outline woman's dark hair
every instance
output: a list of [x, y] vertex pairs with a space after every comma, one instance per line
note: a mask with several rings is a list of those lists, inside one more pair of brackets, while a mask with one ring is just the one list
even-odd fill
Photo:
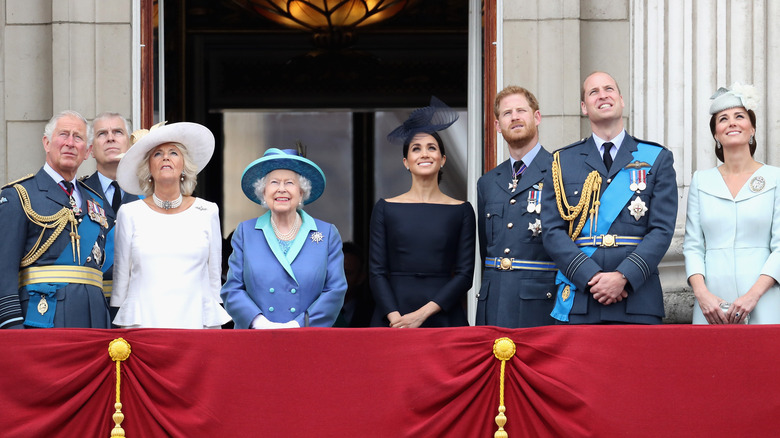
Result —
[[[408, 153], [411, 142], [415, 135], [420, 134], [428, 134], [432, 136], [437, 142], [442, 156], [446, 155], [444, 143], [438, 133], [434, 131], [430, 133], [422, 132], [416, 133], [408, 138], [403, 145], [403, 158], [407, 158]], [[438, 178], [437, 182], [440, 183], [444, 172], [440, 169], [438, 173]]]
[[[717, 139], [715, 145], [715, 154], [719, 161], [724, 162], [724, 156], [722, 146], [719, 149]], [[711, 132], [714, 138], [716, 127], [716, 116], [720, 113], [716, 113], [711, 116], [710, 122], [710, 126]], [[747, 110], [748, 116], [754, 129], [756, 128], [756, 116], [753, 110]], [[754, 134], [752, 144], [749, 144], [749, 149], [751, 156], [754, 156], [757, 146], [757, 140]]]

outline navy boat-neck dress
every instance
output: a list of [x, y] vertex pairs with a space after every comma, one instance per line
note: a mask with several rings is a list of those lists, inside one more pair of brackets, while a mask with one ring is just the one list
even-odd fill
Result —
[[377, 305], [372, 320], [372, 326], [388, 327], [387, 314], [397, 310], [402, 315], [418, 309], [430, 301], [437, 303], [443, 310], [428, 318], [422, 327], [443, 327], [468, 325], [464, 304], [467, 292], [472, 286], [475, 258], [475, 218], [473, 206], [467, 202], [460, 204], [394, 203], [380, 199], [374, 207], [370, 229], [369, 264], [370, 285]]

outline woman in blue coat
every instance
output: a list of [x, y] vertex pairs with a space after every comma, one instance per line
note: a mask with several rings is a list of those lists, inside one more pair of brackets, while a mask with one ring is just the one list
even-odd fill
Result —
[[697, 171], [693, 176], [689, 191], [684, 252], [687, 275], [696, 299], [693, 314], [693, 324], [731, 324], [738, 323], [761, 324], [780, 324], [780, 196], [780, 169], [757, 161], [754, 157], [757, 145], [755, 108], [757, 104], [754, 87], [735, 83], [730, 89], [720, 88], [713, 97], [710, 126], [715, 142], [715, 155], [723, 163], [715, 168]]
[[229, 259], [229, 272], [221, 293], [226, 309], [235, 322], [235, 328], [290, 328], [306, 326], [329, 327], [333, 325], [340, 311], [347, 288], [343, 265], [342, 241], [335, 226], [313, 218], [302, 210], [302, 206], [316, 200], [325, 189], [325, 177], [321, 169], [313, 162], [298, 155], [296, 151], [271, 148], [260, 158], [251, 163], [244, 171], [241, 182], [243, 192], [251, 200], [270, 210], [259, 218], [242, 222], [235, 231], [232, 240], [233, 252]]

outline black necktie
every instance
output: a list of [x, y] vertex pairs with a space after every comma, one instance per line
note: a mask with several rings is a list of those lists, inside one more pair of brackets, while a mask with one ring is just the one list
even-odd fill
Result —
[[118, 185], [117, 181], [112, 181], [110, 185], [114, 187], [113, 199], [112, 197], [111, 207], [115, 213], [117, 212], [121, 205], [121, 191]]
[[73, 185], [70, 181], [62, 180], [62, 183], [68, 196], [72, 196], [73, 192]]
[[611, 153], [611, 149], [613, 148], [614, 144], [611, 142], [606, 142], [603, 144], [604, 148], [603, 160], [606, 167], [607, 171], [609, 171], [613, 162], [613, 159]]
[[518, 160], [513, 163], [513, 178], [519, 180], [522, 174], [525, 169], [523, 166], [523, 164], [522, 160]]

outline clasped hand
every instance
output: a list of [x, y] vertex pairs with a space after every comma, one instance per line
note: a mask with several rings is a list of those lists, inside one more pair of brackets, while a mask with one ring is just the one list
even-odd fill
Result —
[[627, 281], [620, 272], [615, 271], [613, 272], [599, 272], [594, 275], [588, 283], [590, 292], [597, 301], [604, 305], [609, 305], [623, 300], [628, 294], [625, 288]]

